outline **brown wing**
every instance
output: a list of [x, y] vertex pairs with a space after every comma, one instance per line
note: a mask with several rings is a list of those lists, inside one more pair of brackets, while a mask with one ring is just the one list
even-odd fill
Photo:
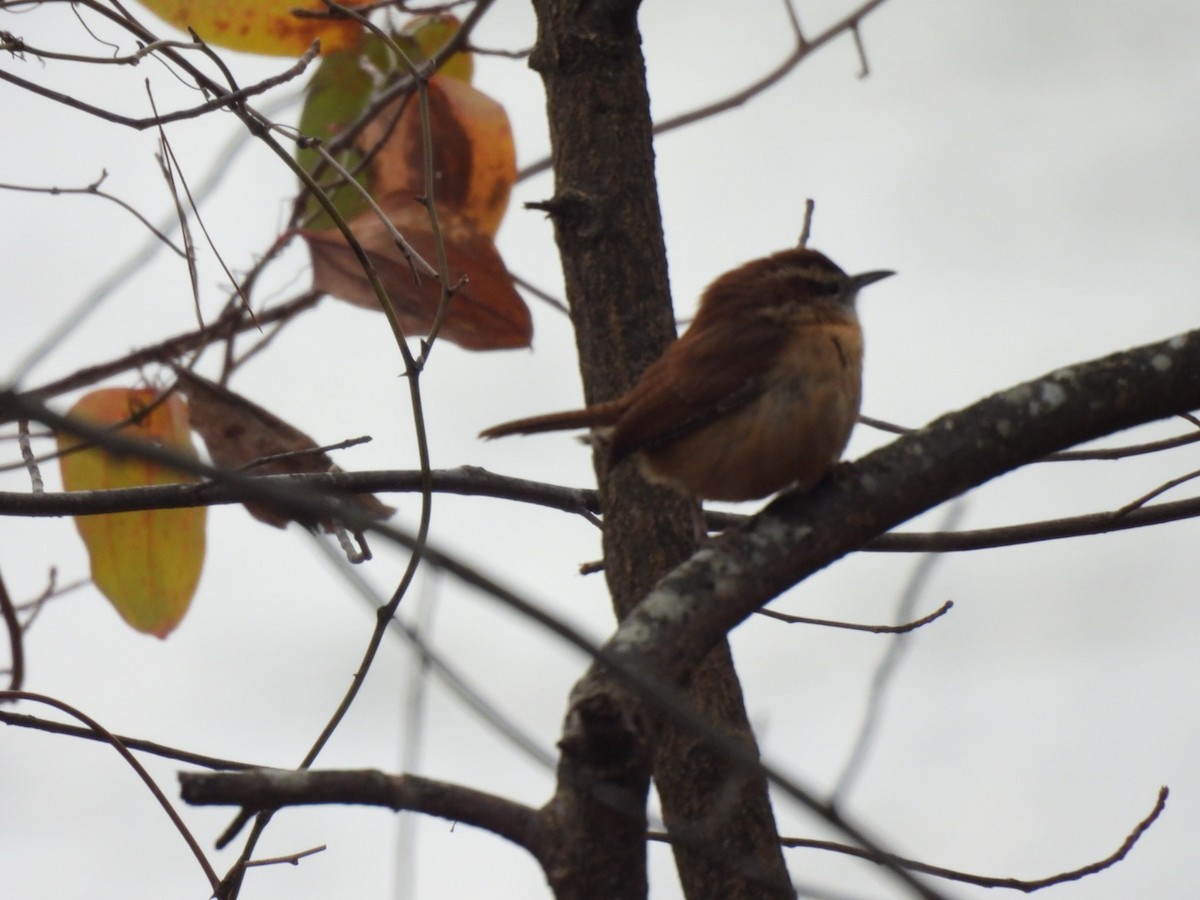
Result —
[[756, 399], [761, 394], [771, 367], [789, 336], [783, 323], [760, 320], [740, 321], [728, 329], [711, 326], [689, 332], [668, 347], [663, 356], [649, 367], [627, 396], [628, 406], [616, 423], [609, 451], [612, 465], [634, 453], [671, 442]]

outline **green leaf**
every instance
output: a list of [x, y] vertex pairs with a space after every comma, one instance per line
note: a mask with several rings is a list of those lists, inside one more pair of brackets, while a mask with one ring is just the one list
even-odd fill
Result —
[[[308, 87], [299, 123], [300, 131], [306, 136], [328, 143], [362, 115], [374, 93], [378, 75], [369, 59], [377, 54], [368, 52], [371, 44], [383, 44], [374, 36], [361, 40], [356, 46], [327, 55], [315, 71]], [[316, 179], [330, 197], [335, 208], [348, 220], [368, 206], [361, 193], [325, 162], [318, 150], [301, 147], [296, 152], [297, 162]], [[366, 170], [360, 171], [363, 155], [353, 146], [334, 154], [339, 163], [354, 175], [360, 184], [366, 184]], [[325, 229], [333, 227], [333, 221], [314, 197], [309, 196], [305, 207], [306, 227]]]

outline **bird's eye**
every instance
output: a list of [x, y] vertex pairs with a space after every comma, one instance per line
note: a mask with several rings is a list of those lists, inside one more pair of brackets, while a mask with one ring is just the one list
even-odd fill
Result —
[[814, 281], [812, 284], [812, 289], [815, 294], [823, 296], [827, 296], [835, 294], [840, 290], [839, 284], [834, 281]]

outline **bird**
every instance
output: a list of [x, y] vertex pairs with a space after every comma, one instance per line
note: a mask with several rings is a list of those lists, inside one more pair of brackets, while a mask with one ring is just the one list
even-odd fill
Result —
[[752, 260], [718, 277], [704, 290], [691, 326], [620, 396], [579, 409], [540, 415], [499, 424], [481, 432], [481, 438], [587, 428], [606, 449], [610, 468], [635, 457], [646, 479], [667, 484], [697, 500], [738, 502], [763, 498], [786, 488], [811, 489], [839, 462], [856, 421], [861, 401], [863, 334], [855, 308], [860, 289], [896, 273], [885, 269], [850, 276], [819, 251], [797, 247]]

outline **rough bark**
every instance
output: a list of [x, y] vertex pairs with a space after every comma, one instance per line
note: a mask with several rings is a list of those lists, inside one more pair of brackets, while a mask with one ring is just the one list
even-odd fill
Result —
[[[535, 0], [540, 34], [530, 62], [545, 82], [555, 173], [555, 194], [541, 206], [553, 217], [576, 338], [587, 402], [618, 397], [675, 336], [655, 178], [651, 125], [635, 3], [587, 3]], [[726, 762], [660, 721], [630, 722], [640, 746], [633, 758], [652, 765], [665, 819], [673, 835], [680, 878], [688, 898], [792, 897], [764, 779], [737, 775]], [[623, 617], [663, 575], [693, 550], [688, 505], [677, 494], [648, 484], [628, 465], [608, 472], [597, 457], [603, 506], [606, 575], [618, 617]], [[727, 646], [721, 645], [699, 667], [690, 699], [714, 727], [756, 748]], [[621, 857], [629, 878], [644, 877], [644, 842], [634, 855], [632, 832], [621, 830], [629, 844], [618, 846], [601, 829], [611, 818], [569, 818], [581, 831], [564, 835], [564, 843], [586, 848], [587, 859], [574, 860], [587, 871], [596, 866], [599, 852]], [[568, 739], [554, 809], [589, 802], [574, 786], [603, 784], [611, 778], [628, 794], [636, 777], [631, 769], [597, 772], [592, 761], [573, 758]], [[600, 697], [574, 697], [572, 711], [605, 707], [603, 716], [623, 717]], [[567, 865], [551, 881], [562, 896], [576, 876]]]

